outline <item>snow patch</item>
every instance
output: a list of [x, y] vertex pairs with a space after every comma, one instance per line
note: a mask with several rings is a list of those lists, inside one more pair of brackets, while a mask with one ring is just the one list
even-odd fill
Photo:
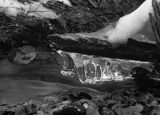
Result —
[[69, 0], [56, 0], [62, 2], [67, 5], [70, 6], [72, 6]]
[[[107, 32], [106, 33], [106, 34], [108, 37], [109, 42], [113, 44], [122, 44], [127, 42], [128, 38], [137, 33], [144, 28], [145, 24], [149, 21], [149, 13], [152, 13], [153, 15], [152, 0], [146, 0], [146, 1], [142, 3], [143, 4], [139, 6], [136, 10], [131, 13], [120, 18], [118, 22], [116, 24], [115, 28], [113, 28]], [[160, 0], [156, 0], [159, 2], [160, 2]]]
[[58, 15], [52, 10], [45, 8], [42, 3], [47, 2], [45, 1], [43, 2], [43, 1], [28, 3], [24, 3], [26, 4], [21, 3], [16, 0], [0, 0], [0, 12], [4, 12], [5, 15], [9, 17], [15, 17], [19, 14], [24, 14], [37, 17], [40, 18], [49, 18], [54, 19], [58, 18]]

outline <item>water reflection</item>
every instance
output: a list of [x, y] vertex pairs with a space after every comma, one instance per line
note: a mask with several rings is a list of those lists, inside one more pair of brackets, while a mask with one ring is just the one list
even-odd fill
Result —
[[56, 51], [63, 57], [63, 69], [61, 70], [61, 74], [68, 77], [75, 77], [77, 74], [81, 83], [87, 83], [91, 84], [102, 83], [105, 81], [121, 81], [129, 79], [131, 79], [131, 74], [130, 72], [132, 68], [140, 66], [141, 67], [143, 67], [149, 70], [151, 66], [151, 64], [147, 62], [143, 62], [128, 60], [123, 60], [113, 59], [102, 57], [98, 57], [89, 55], [85, 55], [77, 53], [70, 53], [62, 51], [58, 50], [60, 51]]

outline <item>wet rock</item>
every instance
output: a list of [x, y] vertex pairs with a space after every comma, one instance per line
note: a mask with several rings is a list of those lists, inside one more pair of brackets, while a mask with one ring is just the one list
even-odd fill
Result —
[[144, 108], [143, 107], [141, 104], [137, 104], [134, 106], [133, 106], [128, 107], [134, 111], [136, 111], [140, 113], [142, 112]]
[[59, 99], [57, 96], [47, 96], [44, 98], [44, 102], [47, 103], [58, 103]]
[[107, 92], [105, 92], [103, 96], [104, 98], [104, 100], [111, 98], [111, 94]]
[[37, 113], [37, 106], [33, 104], [24, 104], [24, 105], [16, 108], [15, 111], [15, 115], [32, 115]]
[[[17, 105], [13, 106], [3, 105], [2, 106], [0, 110], [0, 115], [35, 115], [33, 114], [42, 115], [159, 115], [160, 112], [159, 97], [155, 98], [152, 94], [138, 91], [139, 90], [120, 90], [110, 94], [106, 94], [112, 96], [107, 96], [107, 98], [103, 98], [105, 97], [104, 93], [103, 95], [96, 95], [96, 94], [92, 96], [92, 99], [86, 99], [91, 96], [87, 92], [83, 92], [77, 93], [76, 91], [68, 92], [69, 94], [73, 94], [76, 98], [76, 100], [72, 101], [73, 100], [69, 96], [66, 101], [60, 100], [54, 95], [49, 95], [39, 98], [41, 99], [41, 103], [36, 103], [36, 101], [31, 101], [33, 100]], [[121, 101], [118, 97], [119, 95], [122, 99]]]
[[39, 110], [38, 112], [37, 110], [37, 115], [45, 115], [45, 113], [43, 111]]
[[6, 111], [1, 114], [3, 115], [15, 115], [15, 112], [11, 111]]
[[24, 46], [19, 48], [14, 52], [15, 51], [11, 52], [14, 53], [11, 55], [15, 55], [14, 58], [15, 59], [12, 59], [13, 62], [17, 64], [27, 64], [31, 63], [31, 60], [32, 62], [35, 58], [37, 54], [37, 52], [35, 48], [31, 46]]
[[94, 96], [94, 98], [92, 100], [93, 102], [99, 106], [104, 106], [105, 104], [104, 99], [102, 95], [98, 95]]
[[103, 107], [101, 111], [101, 114], [104, 115], [114, 115], [114, 112], [110, 109], [106, 107]]
[[73, 102], [78, 100], [78, 98], [77, 93], [69, 93], [68, 96], [69, 94], [69, 99], [73, 101]]
[[89, 106], [93, 108], [97, 109], [98, 107], [95, 103], [90, 100], [84, 99], [82, 99], [76, 102], [76, 103], [80, 104], [84, 106], [88, 106], [87, 107]]
[[66, 100], [68, 101], [64, 101], [60, 103], [56, 104], [56, 107], [55, 105], [54, 109], [51, 110], [50, 113], [60, 113], [58, 112], [62, 111], [63, 107], [69, 106], [68, 105], [72, 102], [70, 101]]
[[159, 101], [155, 100], [151, 102], [150, 105], [151, 106], [156, 107], [154, 106], [158, 106], [158, 102]]
[[152, 111], [151, 114], [152, 115], [160, 115], [160, 109], [156, 109]]
[[91, 100], [92, 98], [93, 97], [88, 94], [84, 92], [80, 92], [78, 96], [79, 99], [86, 99]]
[[119, 105], [120, 102], [116, 100], [110, 99], [105, 101], [108, 108], [111, 109], [112, 109]]
[[86, 115], [100, 115], [99, 111], [97, 110], [99, 109], [96, 109], [90, 106], [89, 105], [87, 109], [86, 107]]
[[138, 99], [138, 102], [146, 104], [150, 104], [151, 102], [155, 100], [155, 97], [149, 93], [146, 94], [142, 96]]
[[83, 106], [81, 105], [75, 104], [71, 104], [67, 106], [65, 106], [61, 109], [63, 110], [58, 111], [54, 111], [53, 114], [54, 115], [85, 115], [85, 110]]
[[118, 108], [120, 109], [116, 109], [115, 112], [116, 115], [141, 115], [141, 113], [137, 111], [132, 110], [134, 109], [128, 108]]
[[140, 104], [136, 104], [138, 105], [126, 107], [120, 108], [122, 107], [114, 109], [114, 111], [116, 114], [117, 115], [141, 115], [141, 113], [143, 110], [143, 106]]

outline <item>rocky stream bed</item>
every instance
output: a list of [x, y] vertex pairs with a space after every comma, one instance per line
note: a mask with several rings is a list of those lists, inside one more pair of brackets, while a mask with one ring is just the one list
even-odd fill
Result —
[[[159, 115], [160, 113], [160, 101], [159, 94], [154, 93], [152, 94], [148, 92], [143, 92], [136, 89], [122, 90], [115, 91], [111, 93], [101, 93], [89, 92], [85, 90], [75, 89], [71, 89], [73, 90], [63, 91], [59, 92], [41, 96], [38, 96], [31, 99], [22, 103], [17, 104], [12, 106], [10, 105], [0, 105], [0, 114], [3, 115]], [[159, 93], [159, 90], [155, 91]]]

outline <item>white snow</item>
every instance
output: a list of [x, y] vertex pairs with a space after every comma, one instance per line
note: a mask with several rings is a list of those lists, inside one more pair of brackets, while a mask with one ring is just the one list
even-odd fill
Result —
[[[15, 17], [19, 14], [22, 14], [23, 13], [27, 15], [34, 16], [42, 18], [49, 18], [54, 19], [58, 18], [58, 15], [52, 10], [46, 8], [41, 4], [43, 3], [45, 3], [50, 0], [41, 0], [38, 2], [33, 2], [29, 4], [27, 3], [23, 4], [19, 2], [16, 0], [0, 0], [0, 12], [4, 12], [5, 15], [9, 17]], [[54, 1], [58, 1], [62, 2], [67, 5], [71, 6], [71, 3], [67, 0], [52, 0]]]
[[[115, 27], [110, 30], [106, 32], [106, 35], [108, 35], [108, 39], [110, 43], [117, 44], [122, 44], [126, 42], [127, 42], [128, 38], [137, 33], [144, 28], [144, 27], [149, 20], [149, 13], [153, 14], [152, 1], [153, 0], [146, 0], [146, 1], [142, 3], [143, 4], [139, 6], [136, 10], [129, 14], [125, 16], [120, 18]], [[160, 0], [156, 0], [159, 2], [160, 2]]]

